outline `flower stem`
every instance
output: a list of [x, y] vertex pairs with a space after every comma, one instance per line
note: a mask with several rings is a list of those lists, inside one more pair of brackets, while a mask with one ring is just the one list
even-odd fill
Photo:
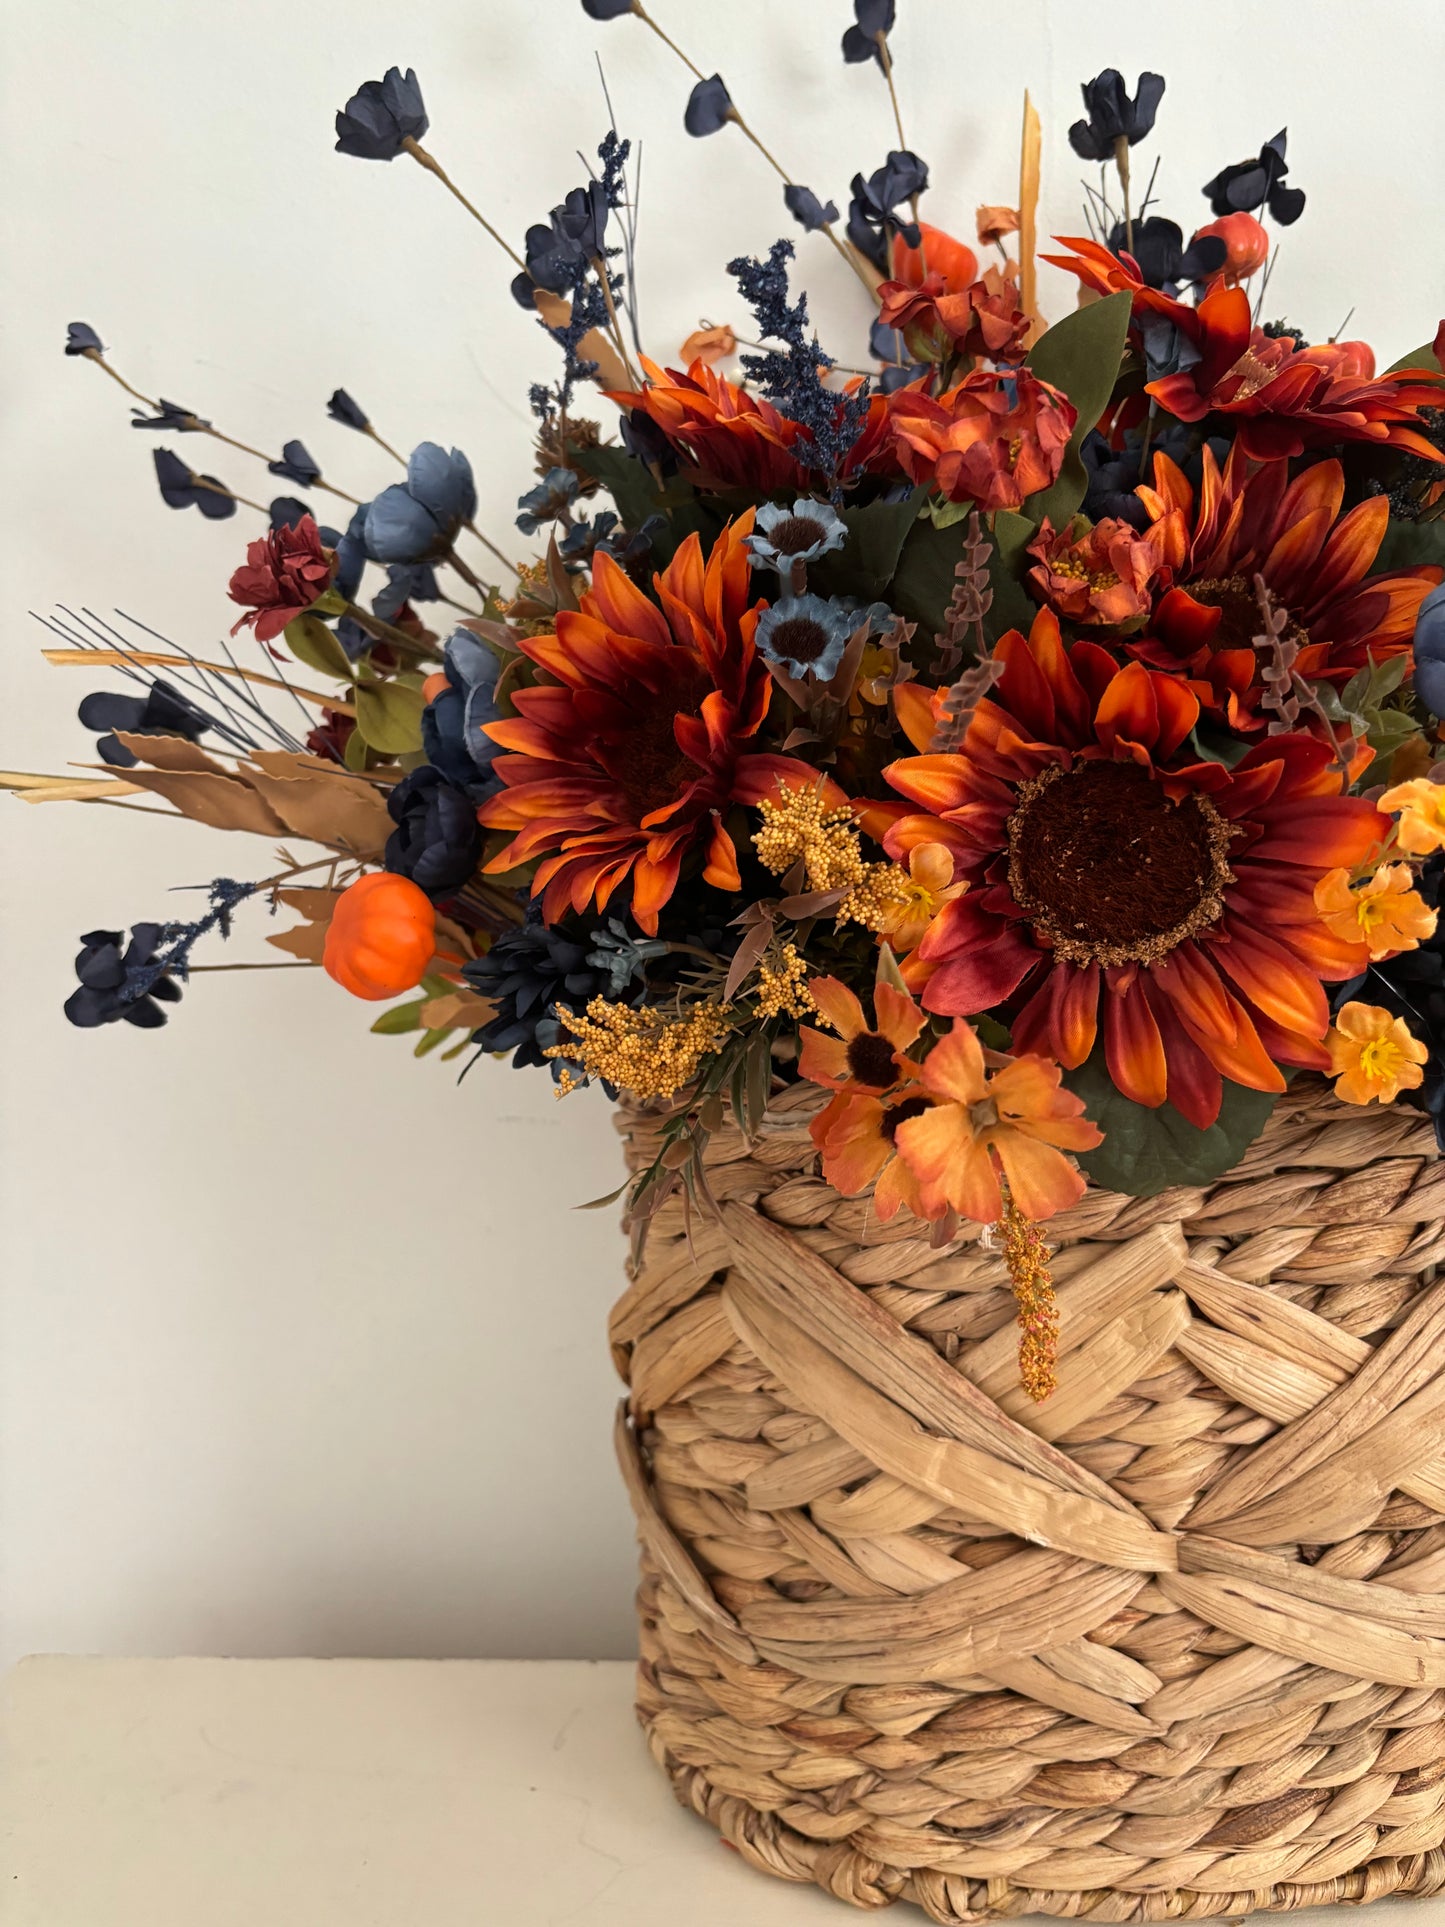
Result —
[[226, 664], [163, 652], [77, 649], [42, 650], [43, 657], [54, 666], [124, 666], [194, 668], [225, 677], [234, 677], [249, 683], [290, 692], [303, 700], [354, 717], [354, 705], [338, 696], [319, 692], [233, 664]]
[[422, 642], [399, 627], [383, 620], [348, 601], [343, 613], [357, 623], [368, 635], [405, 654], [426, 659], [435, 659], [437, 651], [430, 644]]
[[405, 149], [424, 168], [435, 175], [521, 270], [526, 271], [526, 262], [454, 183], [439, 162], [411, 136], [406, 136], [402, 143]]
[[320, 968], [320, 964], [307, 960], [269, 962], [242, 962], [223, 964], [200, 965], [188, 964], [186, 970], [187, 976], [204, 972], [249, 971], [254, 970], [285, 970], [297, 968]]
[[600, 254], [592, 262], [600, 285], [608, 315], [612, 337], [629, 380], [638, 390], [644, 386], [641, 378], [633, 367], [625, 344], [613, 295], [610, 286], [610, 277], [604, 256]]
[[1114, 159], [1121, 187], [1127, 250], [1132, 255], [1134, 251], [1134, 235], [1130, 199], [1130, 171], [1129, 144], [1127, 136], [1119, 135], [1114, 142]]
[[[908, 150], [895, 83], [892, 63], [886, 33], [881, 31], [875, 37], [893, 111], [900, 150]], [[914, 225], [918, 225], [919, 217], [918, 196], [916, 192], [909, 198]], [[919, 256], [921, 273], [927, 273], [926, 251], [920, 238]]]

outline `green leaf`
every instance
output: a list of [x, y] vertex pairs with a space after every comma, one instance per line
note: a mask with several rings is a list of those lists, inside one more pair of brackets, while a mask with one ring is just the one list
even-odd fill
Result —
[[[822, 595], [853, 595], [866, 602], [885, 598], [896, 573], [901, 552], [929, 491], [921, 486], [897, 503], [878, 502], [844, 509], [841, 513], [849, 534], [842, 548], [824, 557], [809, 569], [809, 585]], [[965, 517], [972, 504], [962, 506], [961, 513]]]
[[418, 1030], [421, 1026], [421, 1012], [426, 998], [392, 1006], [380, 1014], [370, 1028], [373, 1033], [381, 1035], [401, 1035]]
[[1094, 1151], [1077, 1154], [1080, 1167], [1098, 1186], [1140, 1197], [1151, 1197], [1172, 1186], [1210, 1184], [1239, 1161], [1248, 1146], [1261, 1134], [1277, 1100], [1276, 1094], [1258, 1092], [1225, 1080], [1220, 1115], [1211, 1127], [1201, 1131], [1167, 1103], [1155, 1110], [1126, 1099], [1110, 1078], [1100, 1045], [1085, 1065], [1064, 1073], [1064, 1084], [1084, 1100], [1088, 1117], [1105, 1133], [1104, 1143]]
[[995, 514], [992, 533], [994, 546], [988, 567], [994, 599], [984, 626], [991, 642], [1012, 628], [1027, 632], [1037, 611], [1024, 586], [1023, 578], [1028, 565], [1027, 546], [1037, 533], [1037, 526], [1028, 517], [1011, 511], [1001, 510]]
[[1405, 368], [1441, 369], [1442, 365], [1436, 353], [1433, 340], [1404, 355], [1382, 372], [1387, 376]]
[[368, 746], [359, 729], [353, 729], [347, 738], [343, 752], [343, 764], [346, 769], [353, 772], [362, 772], [367, 768]]
[[1104, 413], [1119, 377], [1132, 307], [1132, 296], [1126, 290], [1075, 310], [1040, 337], [1028, 354], [1027, 364], [1035, 375], [1063, 391], [1079, 415], [1058, 480], [1049, 488], [1027, 499], [1025, 511], [1037, 524], [1047, 515], [1056, 530], [1068, 521], [1083, 500], [1087, 479], [1079, 449], [1083, 439]]
[[612, 496], [624, 525], [630, 529], [637, 529], [651, 514], [688, 503], [693, 495], [692, 487], [678, 479], [671, 480], [660, 492], [651, 472], [643, 462], [622, 448], [613, 446], [582, 449], [569, 447], [568, 454], [577, 467], [596, 479]]
[[448, 1039], [452, 1033], [450, 1028], [427, 1030], [418, 1041], [412, 1054], [419, 1059], [433, 1051]]
[[966, 520], [976, 506], [970, 499], [956, 502], [944, 499], [931, 499], [927, 505], [928, 517], [935, 528], [946, 529]]
[[891, 591], [891, 605], [899, 615], [918, 624], [928, 637], [942, 628], [954, 585], [954, 566], [963, 559], [964, 531], [959, 527], [939, 529], [926, 519], [916, 523], [905, 541]]
[[383, 754], [394, 756], [421, 748], [421, 721], [424, 705], [420, 690], [394, 682], [357, 682], [352, 691], [356, 709], [357, 732], [371, 748]]
[[576, 1211], [593, 1211], [607, 1207], [617, 1202], [633, 1181], [629, 1177], [610, 1193], [573, 1207]]
[[1423, 565], [1445, 565], [1445, 518], [1424, 522], [1413, 522], [1392, 516], [1376, 559], [1372, 565], [1372, 572], [1387, 573]]
[[347, 680], [353, 675], [352, 665], [334, 632], [317, 616], [309, 612], [287, 623], [284, 632], [285, 640], [292, 654], [305, 665], [323, 674]]

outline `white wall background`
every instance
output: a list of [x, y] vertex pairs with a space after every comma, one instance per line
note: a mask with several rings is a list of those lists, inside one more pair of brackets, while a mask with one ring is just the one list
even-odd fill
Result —
[[[60, 1017], [79, 931], [168, 914], [170, 886], [268, 869], [265, 846], [186, 824], [122, 822], [117, 810], [0, 802], [4, 1115], [0, 1157], [0, 1638], [5, 1652], [615, 1656], [630, 1650], [631, 1531], [607, 1444], [614, 1388], [603, 1330], [622, 1255], [610, 1216], [571, 1210], [617, 1181], [606, 1103], [590, 1093], [556, 1105], [546, 1078], [485, 1063], [458, 1089], [448, 1068], [367, 1033], [370, 1016], [318, 973], [199, 978], [165, 1033], [76, 1032]], [[529, 470], [526, 384], [551, 375], [553, 353], [507, 296], [510, 268], [442, 190], [412, 164], [366, 165], [331, 152], [331, 114], [358, 83], [394, 62], [417, 67], [433, 122], [429, 145], [505, 233], [516, 237], [571, 186], [606, 124], [593, 55], [602, 54], [622, 131], [644, 139], [641, 299], [650, 349], [666, 356], [701, 317], [745, 322], [722, 264], [792, 232], [825, 340], [845, 362], [861, 351], [860, 293], [826, 245], [791, 227], [774, 180], [734, 130], [692, 143], [680, 127], [688, 77], [637, 22], [590, 23], [575, 0], [234, 0], [223, 8], [171, 0], [2, 0], [0, 323], [3, 375], [0, 763], [51, 770], [92, 754], [73, 707], [96, 679], [45, 667], [28, 609], [121, 607], [204, 652], [234, 614], [223, 595], [252, 519], [217, 525], [164, 509], [119, 389], [59, 352], [67, 320], [91, 320], [137, 387], [176, 399], [260, 447], [299, 435], [340, 483], [364, 494], [394, 478], [381, 451], [323, 416], [330, 389], [348, 386], [394, 443], [455, 439], [477, 465], [483, 527], [505, 532]], [[1269, 305], [1321, 338], [1344, 316], [1390, 360], [1432, 334], [1445, 305], [1439, 198], [1445, 179], [1445, 10], [1434, 0], [1190, 5], [1018, 0], [1002, 13], [954, 0], [900, 0], [895, 50], [909, 140], [933, 166], [930, 218], [967, 236], [976, 202], [1014, 200], [1019, 99], [1028, 84], [1044, 117], [1044, 232], [1078, 232], [1078, 170], [1064, 142], [1080, 81], [1108, 63], [1169, 79], [1155, 140], [1165, 212], [1202, 221], [1198, 184], [1288, 123], [1291, 167], [1311, 206], [1285, 241]], [[846, 0], [739, 0], [720, 10], [657, 0], [657, 12], [803, 180], [844, 204], [850, 174], [877, 166], [894, 137], [880, 76], [838, 59]], [[245, 494], [277, 493], [258, 465], [192, 437], [182, 451]], [[1063, 312], [1072, 286], [1045, 269], [1044, 306]], [[232, 954], [263, 955], [256, 917]]]

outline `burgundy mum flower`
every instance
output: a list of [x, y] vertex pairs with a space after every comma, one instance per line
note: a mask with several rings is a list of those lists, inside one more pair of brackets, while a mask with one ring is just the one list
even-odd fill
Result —
[[232, 574], [228, 591], [230, 598], [248, 610], [233, 626], [232, 635], [243, 626], [252, 626], [258, 639], [265, 642], [280, 634], [291, 620], [308, 610], [330, 586], [335, 572], [335, 553], [323, 546], [315, 519], [308, 514], [293, 526], [277, 528], [248, 545], [247, 562]]

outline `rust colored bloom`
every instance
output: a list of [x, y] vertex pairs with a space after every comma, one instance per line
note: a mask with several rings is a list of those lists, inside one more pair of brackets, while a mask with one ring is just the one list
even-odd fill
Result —
[[1414, 876], [1407, 864], [1389, 864], [1380, 866], [1369, 878], [1352, 885], [1349, 872], [1341, 867], [1331, 870], [1315, 887], [1315, 902], [1326, 928], [1346, 942], [1367, 945], [1372, 963], [1416, 947], [1435, 933], [1437, 916], [1413, 886]]
[[1416, 426], [1420, 408], [1445, 405], [1445, 380], [1436, 369], [1405, 369], [1377, 380], [1361, 375], [1357, 343], [1298, 348], [1292, 339], [1271, 337], [1252, 325], [1249, 298], [1242, 288], [1217, 285], [1193, 308], [1144, 285], [1134, 265], [1089, 238], [1060, 237], [1073, 254], [1042, 258], [1079, 276], [1085, 286], [1100, 294], [1130, 291], [1135, 316], [1149, 312], [1171, 321], [1191, 345], [1196, 357], [1188, 368], [1149, 384], [1146, 391], [1176, 418], [1192, 423], [1216, 414], [1231, 417], [1241, 456], [1260, 462], [1300, 455], [1305, 449], [1347, 440], [1401, 449], [1435, 462], [1445, 459]]
[[861, 1002], [851, 989], [834, 977], [813, 978], [807, 986], [816, 1009], [837, 1035], [831, 1036], [807, 1027], [800, 1032], [802, 1047], [799, 1067], [802, 1078], [832, 1089], [884, 1091], [910, 1079], [917, 1071], [905, 1054], [921, 1032], [925, 1019], [913, 1000], [887, 983], [877, 984], [874, 997], [875, 1023], [870, 1028]]
[[659, 911], [673, 894], [685, 856], [707, 838], [706, 880], [723, 890], [739, 889], [736, 852], [720, 814], [733, 802], [755, 804], [783, 784], [815, 786], [818, 773], [789, 757], [746, 751], [767, 713], [772, 682], [752, 642], [762, 604], [748, 605], [750, 511], [723, 531], [705, 564], [697, 535], [690, 536], [655, 583], [662, 607], [655, 605], [604, 552], [594, 559], [592, 585], [578, 612], [561, 611], [554, 632], [522, 639], [519, 646], [550, 680], [513, 695], [517, 715], [485, 727], [506, 752], [491, 764], [504, 787], [479, 812], [482, 824], [514, 833], [487, 869], [501, 873], [541, 859], [531, 884], [550, 923], [570, 909], [600, 908], [630, 878], [633, 916], [645, 933], [655, 936]]
[[1255, 643], [1263, 624], [1253, 578], [1259, 573], [1291, 622], [1287, 634], [1301, 649], [1295, 666], [1306, 679], [1343, 683], [1362, 666], [1409, 650], [1420, 604], [1443, 573], [1434, 565], [1370, 574], [1390, 518], [1386, 497], [1370, 497], [1343, 515], [1344, 473], [1338, 460], [1321, 461], [1290, 480], [1286, 462], [1275, 460], [1253, 470], [1237, 443], [1221, 472], [1207, 445], [1198, 496], [1179, 468], [1162, 453], [1155, 456], [1153, 485], [1137, 489], [1155, 527], [1163, 531], [1175, 587], [1160, 600], [1145, 635], [1131, 649], [1142, 661], [1190, 674], [1233, 729], [1249, 732], [1263, 729], [1261, 665]]
[[1226, 249], [1225, 264], [1220, 276], [1226, 285], [1236, 285], [1248, 278], [1264, 265], [1269, 253], [1268, 233], [1256, 217], [1248, 212], [1233, 212], [1201, 227], [1193, 234], [1192, 243], [1207, 237], [1215, 237], [1224, 242]]
[[1062, 1087], [1060, 1066], [1034, 1054], [994, 1060], [1002, 1066], [987, 1074], [983, 1050], [971, 1026], [959, 1019], [924, 1059], [919, 1075], [922, 1089], [935, 1103], [895, 1127], [898, 1151], [919, 1182], [923, 1216], [936, 1219], [949, 1210], [980, 1222], [993, 1223], [1004, 1213], [1000, 1177], [1006, 1178], [1013, 1203], [1030, 1220], [1044, 1220], [1082, 1196], [1086, 1182], [1064, 1151], [1092, 1149], [1102, 1141], [1101, 1131], [1083, 1116], [1083, 1101]]
[[1409, 855], [1426, 855], [1445, 848], [1445, 786], [1422, 777], [1396, 785], [1378, 798], [1381, 810], [1397, 815], [1396, 841], [1400, 849]]
[[[918, 842], [945, 841], [970, 892], [942, 909], [917, 954], [936, 967], [921, 995], [926, 1009], [961, 1017], [1003, 1006], [1011, 1015], [1014, 1046], [1076, 1067], [1091, 1054], [1101, 1023], [1108, 1072], [1124, 1095], [1152, 1108], [1167, 1100], [1201, 1129], [1218, 1117], [1223, 1077], [1259, 1090], [1283, 1089], [1280, 1062], [1324, 1069], [1328, 1008], [1321, 982], [1357, 975], [1369, 958], [1364, 944], [1344, 942], [1321, 924], [1313, 888], [1329, 869], [1362, 864], [1388, 834], [1389, 822], [1369, 801], [1340, 794], [1341, 776], [1329, 745], [1295, 732], [1264, 739], [1235, 765], [1184, 761], [1200, 704], [1185, 681], [1132, 662], [1124, 668], [1092, 641], [1064, 645], [1056, 617], [1043, 610], [1028, 639], [1012, 631], [995, 648], [1004, 673], [976, 710], [959, 754], [922, 754], [891, 765], [886, 779], [918, 809], [887, 829], [884, 847], [899, 860]], [[909, 738], [925, 752], [936, 723], [937, 698], [909, 683], [895, 692], [897, 714]]]
[[737, 348], [737, 341], [734, 331], [726, 323], [693, 331], [682, 343], [679, 352], [681, 358], [689, 364], [699, 360], [709, 366], [734, 354]]
[[1040, 559], [1028, 574], [1036, 595], [1059, 615], [1077, 623], [1136, 627], [1151, 609], [1151, 593], [1166, 562], [1166, 533], [1159, 524], [1151, 525], [1142, 535], [1121, 519], [1106, 518], [1091, 526], [1084, 517], [1076, 517], [1065, 530], [1055, 531], [1046, 517], [1027, 553]]
[[803, 490], [807, 471], [790, 451], [800, 433], [797, 424], [784, 417], [764, 398], [742, 390], [708, 367], [703, 359], [694, 360], [686, 373], [666, 369], [642, 356], [646, 385], [638, 392], [611, 392], [609, 397], [625, 410], [640, 410], [650, 418], [678, 453], [697, 473], [694, 478], [719, 486], [744, 487], [765, 494]]
[[889, 1221], [905, 1206], [919, 1217], [925, 1216], [917, 1178], [897, 1152], [897, 1134], [900, 1126], [929, 1108], [931, 1100], [913, 1093], [883, 1097], [855, 1089], [840, 1091], [813, 1120], [809, 1131], [821, 1154], [822, 1177], [837, 1191], [847, 1197], [858, 1196], [873, 1184], [873, 1209], [880, 1220]]
[[1352, 1001], [1342, 1006], [1328, 1040], [1331, 1074], [1336, 1078], [1335, 1093], [1344, 1102], [1358, 1105], [1393, 1102], [1401, 1091], [1420, 1087], [1429, 1053], [1425, 1045], [1412, 1034], [1405, 1020], [1378, 1006]]
[[248, 545], [247, 560], [230, 578], [228, 592], [230, 599], [248, 610], [232, 627], [233, 636], [243, 626], [252, 626], [259, 641], [267, 642], [283, 632], [287, 624], [310, 608], [331, 585], [335, 572], [336, 554], [323, 546], [315, 519], [307, 513], [294, 525], [275, 528]]
[[1016, 284], [994, 267], [960, 293], [947, 293], [941, 276], [930, 273], [918, 287], [899, 281], [885, 283], [879, 288], [880, 322], [902, 333], [908, 350], [919, 360], [941, 361], [953, 352], [992, 361], [1019, 362], [1025, 354], [1029, 317], [1018, 307]]
[[1063, 393], [1022, 368], [1005, 373], [976, 370], [937, 399], [914, 389], [900, 390], [889, 398], [890, 419], [900, 462], [912, 481], [934, 483], [950, 501], [972, 500], [985, 510], [1018, 509], [1029, 495], [1050, 486], [1058, 475], [1078, 415]]
[[901, 233], [894, 232], [890, 264], [894, 280], [912, 286], [921, 285], [927, 275], [939, 274], [948, 293], [961, 293], [976, 279], [978, 270], [977, 255], [966, 244], [925, 222], [918, 222], [921, 244], [917, 250], [908, 246]]
[[976, 213], [976, 228], [978, 240], [981, 246], [1000, 245], [1006, 236], [1017, 231], [1019, 224], [1018, 212], [1015, 208], [999, 205], [985, 204], [978, 207]]

